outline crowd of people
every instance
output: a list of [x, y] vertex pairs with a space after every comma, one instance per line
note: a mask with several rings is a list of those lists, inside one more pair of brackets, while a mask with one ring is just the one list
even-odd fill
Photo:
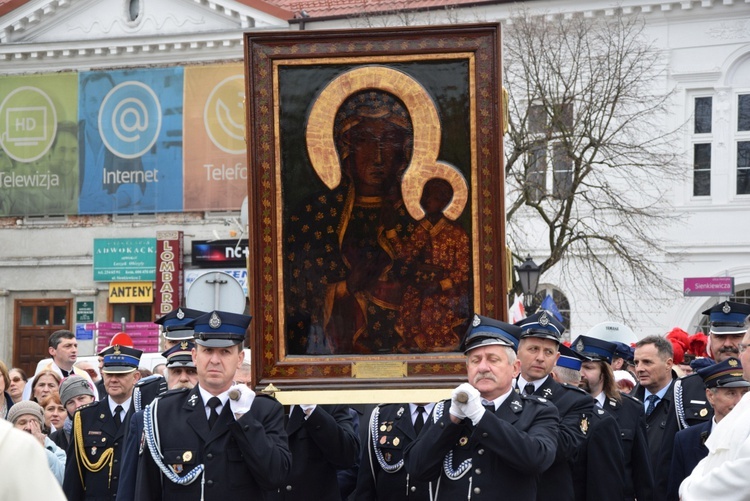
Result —
[[[660, 500], [750, 499], [750, 481], [744, 471], [750, 460], [750, 340], [749, 305], [726, 301], [704, 312], [711, 322], [704, 355], [691, 374], [678, 376], [673, 336], [646, 336], [631, 347], [584, 335], [563, 344], [564, 326], [545, 309], [513, 324], [475, 314], [459, 348], [466, 356], [467, 379], [444, 401], [373, 405], [368, 407], [308, 403], [286, 407], [270, 396], [254, 392], [243, 343], [251, 317], [222, 311], [204, 312], [181, 308], [157, 320], [165, 337], [165, 374], [144, 376], [139, 370], [141, 351], [117, 341], [100, 352], [100, 369], [77, 366], [77, 343], [71, 331], [57, 331], [48, 339], [51, 362], [31, 377], [0, 362], [0, 448], [26, 459], [10, 464], [9, 454], [0, 454], [2, 499], [92, 499], [145, 500], [187, 499], [402, 500], [510, 499], [515, 500]], [[5, 474], [20, 469], [35, 476]]]

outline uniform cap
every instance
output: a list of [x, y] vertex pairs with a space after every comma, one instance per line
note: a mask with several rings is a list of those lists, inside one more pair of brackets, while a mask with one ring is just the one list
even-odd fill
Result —
[[629, 362], [634, 362], [634, 349], [630, 346], [625, 343], [616, 341], [614, 343], [616, 347], [614, 352], [613, 357], [617, 357], [622, 358]]
[[193, 339], [194, 331], [189, 325], [192, 321], [205, 314], [205, 312], [198, 310], [180, 307], [174, 310], [154, 321], [154, 323], [161, 325], [164, 337], [170, 340], [174, 340]]
[[571, 369], [577, 371], [581, 369], [584, 358], [581, 354], [562, 344], [559, 347], [560, 355], [555, 365], [562, 367]]
[[227, 347], [242, 343], [245, 338], [246, 332], [251, 320], [251, 316], [215, 310], [205, 314], [192, 321], [189, 325], [193, 328], [194, 332], [195, 343], [202, 346], [216, 348]]
[[740, 360], [732, 357], [721, 362], [704, 368], [697, 371], [698, 375], [702, 378], [707, 388], [717, 388], [750, 387], [750, 382], [743, 379], [743, 370]]
[[195, 343], [191, 340], [183, 340], [162, 353], [162, 356], [167, 358], [166, 367], [195, 367], [192, 357], [192, 350], [195, 346]]
[[579, 335], [571, 344], [571, 348], [576, 352], [591, 360], [605, 361], [610, 363], [617, 347], [614, 343], [600, 339], [583, 335]]
[[473, 349], [483, 346], [495, 345], [508, 346], [517, 352], [518, 338], [520, 334], [520, 328], [514, 325], [487, 317], [475, 314], [464, 338], [459, 348], [466, 354]]
[[748, 328], [745, 325], [745, 320], [750, 314], [750, 305], [736, 302], [726, 301], [714, 306], [702, 312], [703, 315], [708, 315], [710, 322], [710, 334], [721, 335], [744, 334]]
[[552, 313], [546, 310], [542, 310], [515, 323], [515, 325], [521, 328], [521, 339], [529, 337], [534, 337], [553, 340], [560, 343], [561, 337], [565, 329], [562, 323], [558, 321]]
[[110, 351], [103, 356], [104, 357], [102, 372], [108, 374], [119, 374], [128, 373], [134, 371], [138, 368], [142, 351], [134, 348], [124, 346], [114, 345]]

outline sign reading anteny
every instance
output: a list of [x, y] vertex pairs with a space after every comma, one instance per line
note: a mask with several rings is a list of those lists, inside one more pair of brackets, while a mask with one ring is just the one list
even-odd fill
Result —
[[699, 277], [695, 278], [684, 278], [684, 296], [730, 296], [734, 294], [734, 277]]

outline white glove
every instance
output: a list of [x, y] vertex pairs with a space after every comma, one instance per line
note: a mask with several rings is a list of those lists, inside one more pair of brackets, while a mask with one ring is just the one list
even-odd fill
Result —
[[255, 397], [255, 393], [244, 384], [233, 385], [229, 390], [229, 399], [230, 407], [235, 416], [247, 413], [250, 409]]
[[451, 400], [450, 414], [460, 420], [466, 419], [466, 415], [464, 412], [464, 402], [462, 402], [463, 398], [468, 395], [467, 394], [465, 389], [465, 385], [472, 386], [465, 383], [458, 387], [453, 390]]
[[315, 409], [316, 408], [316, 404], [300, 404], [299, 406], [304, 413], [305, 415], [305, 420], [310, 416]]
[[480, 421], [486, 410], [481, 403], [481, 397], [479, 391], [470, 384], [468, 383], [464, 383], [454, 390], [455, 395], [462, 400], [466, 399], [466, 403], [461, 403], [462, 410], [466, 417], [470, 419], [475, 426]]

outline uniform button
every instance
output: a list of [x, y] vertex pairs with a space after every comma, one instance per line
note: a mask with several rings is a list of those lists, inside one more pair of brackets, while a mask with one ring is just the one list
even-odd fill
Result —
[[114, 447], [116, 447], [120, 444], [117, 442], [116, 442], [114, 443]]
[[213, 486], [213, 482], [214, 484], [213, 480], [209, 480], [205, 483], [209, 486]]
[[117, 476], [113, 476], [112, 479], [114, 481], [115, 481], [119, 478]]
[[118, 459], [114, 459], [113, 463], [116, 464], [120, 461]]
[[440, 422], [439, 425], [441, 428], [445, 428], [443, 427], [445, 426], [443, 422]]
[[411, 492], [415, 492], [416, 491], [416, 487], [415, 486], [411, 486], [410, 489]]
[[474, 494], [481, 494], [481, 489], [479, 487], [475, 487], [473, 490]]
[[287, 485], [286, 488], [287, 491], [291, 491], [292, 490], [292, 486], [291, 485]]
[[476, 468], [475, 471], [475, 472], [477, 475], [481, 475], [482, 472], [480, 468]]
[[213, 454], [212, 453], [208, 453], [206, 457], [208, 458], [206, 459], [211, 459], [213, 458]]
[[483, 455], [485, 451], [484, 449], [480, 449], [477, 451], [478, 455]]
[[244, 431], [248, 431], [249, 429], [249, 425], [246, 425], [243, 427]]
[[486, 438], [488, 435], [488, 433], [484, 432], [482, 435], [483, 438]]

